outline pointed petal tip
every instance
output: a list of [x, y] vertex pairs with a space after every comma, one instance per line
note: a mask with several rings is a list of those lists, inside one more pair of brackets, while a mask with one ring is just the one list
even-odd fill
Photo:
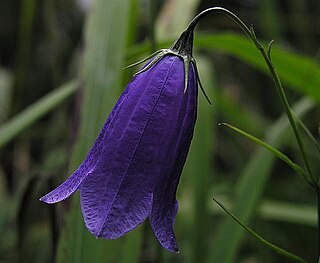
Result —
[[170, 242], [167, 238], [167, 241], [166, 239], [162, 239], [160, 238], [155, 234], [156, 237], [161, 246], [167, 250], [172, 253], [180, 253], [180, 251], [178, 245], [174, 236], [173, 237], [172, 236]]
[[176, 242], [172, 243], [174, 244], [166, 245], [164, 245], [160, 243], [164, 248], [170, 252], [174, 253], [178, 253], [176, 254], [180, 253], [179, 247], [178, 246]]
[[48, 193], [40, 198], [39, 197], [39, 201], [43, 202], [47, 204], [54, 204], [62, 201], [66, 199], [70, 196], [70, 194], [66, 195], [63, 192], [57, 191], [57, 188], [52, 191]]
[[176, 247], [171, 250], [168, 251], [179, 254], [180, 252], [179, 248], [177, 247]]
[[51, 202], [45, 198], [45, 196], [44, 196], [40, 198], [39, 197], [39, 201], [43, 202], [47, 204], [52, 204], [55, 202]]
[[48, 193], [47, 195], [45, 195], [40, 198], [39, 197], [39, 201], [43, 202], [47, 204], [53, 204], [59, 201], [56, 201], [52, 198], [48, 197]]

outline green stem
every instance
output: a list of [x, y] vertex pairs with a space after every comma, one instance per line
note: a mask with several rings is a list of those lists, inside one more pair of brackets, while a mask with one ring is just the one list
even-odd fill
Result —
[[291, 126], [294, 132], [302, 157], [308, 173], [312, 182], [313, 182], [315, 186], [317, 184], [317, 180], [313, 177], [312, 173], [311, 168], [307, 159], [304, 147], [300, 133], [298, 129], [288, 101], [283, 88], [279, 77], [270, 59], [263, 48], [261, 47], [260, 43], [256, 40], [258, 45], [260, 45], [259, 51], [260, 51], [264, 59], [267, 64], [272, 76], [275, 85], [281, 101], [282, 105], [284, 108], [288, 118]]
[[[238, 16], [226, 9], [219, 7], [214, 7], [205, 10], [196, 16], [191, 22], [185, 32], [193, 32], [195, 27], [200, 20], [200, 19], [209, 14], [214, 13], [222, 13], [226, 15], [235, 21], [252, 41], [257, 48], [260, 52], [262, 56], [265, 61], [270, 72], [276, 88], [280, 98], [281, 103], [285, 111], [296, 138], [297, 142], [299, 148], [307, 171], [308, 177], [304, 177], [308, 183], [316, 189], [317, 195], [318, 219], [318, 258], [320, 255], [320, 192], [317, 181], [313, 176], [309, 162], [307, 158], [302, 139], [295, 120], [288, 101], [284, 90], [277, 72], [271, 60], [271, 55], [270, 55], [272, 43], [271, 41], [268, 46], [267, 53], [259, 42], [255, 34], [253, 27], [248, 28], [242, 21]], [[232, 215], [227, 211], [218, 203], [228, 214], [248, 231], [252, 234], [259, 239], [255, 234]], [[297, 260], [303, 263], [303, 260], [299, 259]], [[269, 243], [265, 245], [267, 245], [272, 248]]]
[[271, 152], [286, 163], [294, 170], [299, 174], [306, 180], [308, 181], [308, 179], [305, 174], [304, 170], [298, 165], [295, 163], [284, 154], [276, 149], [270, 145], [246, 132], [232, 125], [225, 123], [221, 123], [218, 125], [222, 125], [226, 126], [242, 135], [258, 144], [259, 145], [265, 148]]
[[268, 53], [266, 53], [264, 49], [257, 39], [254, 31], [252, 27], [247, 27], [241, 19], [236, 15], [230, 11], [224, 8], [220, 7], [214, 7], [205, 10], [196, 16], [191, 22], [186, 30], [192, 30], [192, 32], [200, 19], [209, 14], [214, 13], [221, 13], [226, 15], [236, 22], [245, 33], [252, 41], [258, 49], [262, 55], [269, 69], [271, 74], [278, 93], [280, 98], [280, 100], [289, 120], [291, 126], [294, 132], [304, 163], [313, 186], [316, 187], [318, 181], [313, 177], [310, 165], [307, 158], [302, 140], [298, 129], [292, 113], [286, 96], [279, 77], [271, 61], [270, 54], [271, 44], [268, 49]]
[[237, 217], [230, 212], [219, 202], [214, 198], [213, 197], [213, 201], [218, 205], [236, 222], [249, 233], [260, 242], [274, 251], [279, 254], [285, 257], [289, 258], [295, 262], [306, 263], [306, 261], [298, 256], [291, 253], [271, 243], [263, 238], [259, 235], [253, 230], [240, 221]]

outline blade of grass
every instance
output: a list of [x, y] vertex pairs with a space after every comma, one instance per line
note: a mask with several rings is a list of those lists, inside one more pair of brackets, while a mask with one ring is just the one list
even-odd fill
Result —
[[135, 262], [139, 262], [140, 255], [142, 242], [142, 236], [140, 232], [141, 231], [136, 231], [126, 237], [121, 253], [119, 253], [119, 259], [117, 259], [117, 262], [122, 263]]
[[[317, 227], [317, 214], [316, 207], [311, 205], [305, 204], [300, 204], [275, 200], [270, 200], [262, 200], [260, 204], [257, 208], [257, 214], [261, 219], [266, 220], [277, 222], [282, 222], [307, 226], [313, 227]], [[230, 200], [232, 199], [228, 196], [218, 195], [219, 200], [223, 202], [224, 206], [231, 210], [233, 204]], [[222, 212], [221, 210], [211, 205], [210, 210], [210, 214], [221, 214]]]
[[13, 80], [11, 72], [8, 71], [1, 68], [0, 69], [0, 125], [6, 120], [8, 116], [12, 98], [12, 88]]
[[270, 200], [263, 200], [258, 211], [261, 215], [261, 217], [268, 220], [279, 221], [290, 223], [300, 224], [308, 226], [317, 227], [317, 216], [316, 207], [308, 205], [282, 202]]
[[[106, 0], [95, 0], [87, 22], [85, 32], [85, 38], [86, 46], [84, 57], [83, 70], [80, 77], [83, 84], [83, 102], [81, 112], [81, 126], [78, 141], [75, 146], [71, 164], [71, 170], [78, 166], [93, 143], [107, 116], [110, 111], [123, 87], [121, 87], [123, 72], [123, 62], [125, 47], [127, 42], [129, 23], [129, 12], [132, 2], [129, 0], [120, 1]], [[58, 251], [58, 262], [68, 262], [73, 263], [89, 262], [93, 263], [98, 262], [118, 262], [120, 253], [129, 253], [124, 256], [130, 258], [134, 262], [138, 260], [135, 250], [124, 251], [126, 238], [130, 235], [134, 234], [137, 244], [139, 244], [139, 232], [128, 234], [126, 237], [116, 240], [106, 240], [94, 238], [84, 226], [83, 219], [80, 211], [79, 198], [77, 194], [73, 199], [71, 212], [68, 216], [67, 223], [61, 236]]]
[[[272, 61], [277, 69], [279, 75], [283, 81], [291, 87], [313, 98], [318, 102], [320, 101], [320, 89], [318, 88], [320, 85], [320, 65], [312, 58], [291, 52], [286, 49], [276, 45], [274, 45], [272, 49], [273, 58]], [[222, 33], [213, 35], [205, 34], [199, 34], [199, 36], [195, 37], [195, 48], [204, 48], [208, 50], [218, 50], [234, 56], [238, 58], [264, 73], [269, 74], [268, 68], [267, 67], [262, 59], [257, 59], [259, 56], [259, 51], [253, 46], [251, 41], [244, 36], [230, 33]], [[305, 84], [307, 80], [308, 85]], [[292, 74], [293, 71], [296, 74]]]
[[52, 91], [24, 110], [0, 126], [0, 148], [4, 147], [8, 143], [12, 140], [19, 134], [29, 127], [46, 114], [53, 110], [61, 103], [71, 96], [76, 90], [77, 86], [75, 81], [71, 81]]
[[218, 110], [221, 115], [225, 116], [222, 118], [228, 118], [228, 120], [236, 125], [243, 126], [251, 133], [257, 134], [257, 136], [261, 136], [264, 132], [263, 128], [270, 124], [270, 121], [266, 119], [258, 113], [254, 112], [244, 105], [240, 105], [234, 100], [227, 95], [221, 90], [217, 89], [214, 100], [214, 110]]
[[271, 152], [280, 159], [284, 161], [290, 167], [303, 177], [305, 180], [306, 178], [306, 176], [303, 170], [299, 165], [295, 163], [284, 154], [270, 145], [271, 144], [266, 143], [263, 141], [257, 138], [252, 135], [247, 133], [240, 129], [232, 125], [226, 123], [222, 123], [218, 125], [223, 125], [228, 127], [234, 131], [240, 134], [253, 141], [257, 144], [263, 147]]
[[[207, 252], [208, 246], [206, 237], [208, 236], [207, 226], [209, 223], [209, 208], [208, 204], [211, 199], [210, 194], [210, 180], [213, 174], [212, 157], [212, 153], [215, 142], [215, 128], [213, 124], [216, 117], [216, 112], [207, 102], [203, 96], [199, 96], [197, 123], [194, 134], [187, 163], [186, 164], [185, 175], [182, 180], [189, 180], [186, 187], [190, 188], [191, 195], [188, 190], [187, 202], [190, 202], [190, 194], [192, 197], [192, 207], [189, 215], [191, 220], [187, 227], [188, 227], [188, 238], [190, 247], [181, 250], [188, 251], [188, 255], [186, 257], [186, 262], [204, 262]], [[201, 77], [202, 83], [207, 87], [207, 92], [210, 98], [215, 98], [215, 85], [212, 76], [213, 69], [208, 61], [201, 57], [199, 61], [199, 67], [202, 78]]]
[[[255, 209], [261, 198], [264, 187], [269, 177], [275, 159], [273, 155], [264, 149], [258, 149], [239, 176], [239, 179], [235, 188], [235, 201], [232, 212], [246, 225], [254, 215]], [[230, 263], [234, 262], [243, 237], [243, 231], [229, 219], [226, 219], [219, 227], [212, 243], [214, 245], [211, 250], [208, 262]], [[286, 131], [290, 127], [284, 115], [279, 120], [266, 130], [266, 136], [265, 141], [273, 145], [280, 149], [286, 135]], [[309, 98], [304, 98], [292, 108], [296, 113], [300, 117], [304, 115], [314, 107], [314, 103]], [[228, 250], [228, 254], [224, 252]]]
[[213, 197], [213, 201], [221, 207], [224, 211], [226, 213], [237, 223], [244, 229], [261, 243], [263, 244], [275, 252], [296, 262], [305, 263], [306, 263], [306, 261], [299, 257], [275, 245], [266, 240], [259, 235], [249, 227], [243, 223], [235, 216], [230, 212], [219, 202], [214, 198]]
[[[281, 37], [281, 33], [283, 30], [284, 23], [283, 22], [283, 18], [280, 12], [279, 3], [278, 1], [274, 0], [262, 0], [259, 5], [259, 13], [260, 13], [259, 17], [263, 17], [264, 18], [259, 21], [260, 30], [264, 32], [264, 34], [267, 38], [271, 38], [278, 39]], [[264, 15], [267, 13], [269, 15]]]
[[298, 118], [293, 112], [294, 117], [298, 124], [307, 135], [308, 137], [316, 148], [319, 154], [320, 154], [320, 146], [318, 142], [308, 128], [300, 119], [301, 118]]
[[30, 59], [30, 55], [32, 44], [33, 29], [35, 20], [36, 6], [36, 0], [28, 0], [21, 2], [20, 8], [19, 29], [17, 37], [16, 54], [15, 60], [16, 68], [15, 66], [14, 89], [14, 97], [12, 109], [12, 113], [15, 114], [20, 111], [24, 101], [25, 97], [24, 97], [27, 93], [24, 86], [27, 82], [27, 78], [30, 71], [29, 72], [30, 65], [28, 64]]

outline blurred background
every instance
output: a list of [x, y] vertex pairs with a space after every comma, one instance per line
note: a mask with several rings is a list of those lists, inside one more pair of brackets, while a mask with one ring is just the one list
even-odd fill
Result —
[[[196, 14], [208, 7], [222, 6], [237, 14], [248, 26], [253, 24], [258, 37], [265, 46], [274, 38], [272, 58], [285, 88], [290, 104], [318, 140], [319, 136], [320, 70], [320, 2], [316, 0], [237, 0], [233, 1], [181, 0], [55, 0], [0, 0], [0, 263], [31, 262], [145, 262], [290, 262], [257, 242], [224, 214], [213, 201], [212, 197], [216, 198], [266, 239], [312, 262], [317, 260], [317, 222], [315, 193], [297, 174], [271, 154], [240, 135], [219, 124], [225, 122], [235, 125], [278, 148], [302, 165], [298, 148], [282, 109], [276, 90], [259, 53], [231, 19], [221, 14], [211, 15], [202, 20], [196, 29], [194, 53], [203, 85], [214, 105], [209, 105], [199, 92], [199, 111], [194, 138], [178, 190], [179, 210], [175, 226], [175, 231], [181, 252], [173, 255], [161, 248], [154, 236], [147, 221], [124, 237], [111, 241], [94, 239], [85, 228], [79, 207], [78, 193], [64, 202], [50, 206], [40, 202], [39, 198], [65, 180], [80, 163], [90, 148], [116, 100], [138, 67], [124, 71], [123, 67], [144, 58], [156, 49], [169, 47]], [[307, 153], [314, 173], [317, 177], [320, 171], [319, 156], [310, 141], [304, 136]]]

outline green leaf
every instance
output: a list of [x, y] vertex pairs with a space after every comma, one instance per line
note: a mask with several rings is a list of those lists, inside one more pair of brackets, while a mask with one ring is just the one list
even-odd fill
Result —
[[[256, 151], [248, 162], [245, 168], [240, 174], [239, 179], [235, 188], [235, 200], [232, 212], [243, 222], [247, 224], [254, 214], [256, 206], [257, 206], [261, 198], [264, 187], [270, 175], [271, 170], [274, 163], [274, 155], [262, 148]], [[211, 250], [208, 262], [227, 263], [235, 262], [236, 255], [241, 243], [243, 237], [243, 233], [242, 229], [235, 225], [233, 221], [226, 219], [219, 227], [213, 242], [214, 245]], [[266, 130], [265, 142], [266, 141], [278, 148], [280, 148], [287, 134], [288, 124], [286, 119], [283, 115], [279, 120]], [[296, 113], [300, 117], [304, 115], [314, 107], [314, 103], [309, 99], [303, 99], [293, 107], [293, 108]], [[223, 253], [228, 250], [228, 253]]]
[[277, 221], [281, 221], [287, 223], [291, 223], [300, 224], [312, 227], [317, 227], [317, 216], [316, 207], [314, 206], [302, 204], [292, 203], [280, 201], [268, 200], [263, 200], [260, 207], [258, 208], [258, 212], [263, 219]]
[[[116, 1], [110, 0], [96, 0], [93, 5], [86, 25], [85, 36], [86, 47], [84, 55], [83, 69], [80, 76], [81, 81], [83, 85], [83, 100], [81, 112], [81, 125], [79, 137], [74, 149], [71, 165], [71, 172], [80, 164], [93, 143], [115, 102], [124, 87], [121, 86], [123, 75], [123, 62], [125, 47], [127, 42], [129, 23], [129, 13], [132, 2], [131, 0]], [[67, 219], [67, 223], [61, 235], [59, 245], [57, 262], [66, 262], [75, 263], [88, 262], [92, 263], [99, 262], [123, 262], [125, 258], [129, 258], [131, 262], [137, 262], [139, 258], [139, 254], [136, 250], [141, 243], [141, 234], [138, 228], [124, 237], [116, 240], [109, 240], [97, 239], [90, 234], [84, 224], [80, 209], [79, 195], [76, 195], [72, 201], [72, 207]], [[135, 244], [136, 248], [124, 251], [129, 244]]]
[[[313, 97], [318, 102], [320, 102], [320, 89], [318, 88], [320, 85], [320, 65], [313, 59], [290, 51], [278, 45], [274, 45], [272, 49], [272, 61], [277, 70], [279, 75], [283, 82], [306, 95]], [[195, 37], [195, 48], [204, 48], [208, 50], [218, 50], [234, 56], [242, 60], [257, 69], [269, 75], [269, 72], [257, 49], [247, 37], [230, 33], [222, 33], [213, 35], [205, 34], [200, 34]]]
[[12, 75], [9, 71], [0, 68], [0, 124], [2, 124], [4, 120], [6, 120], [8, 116], [11, 102], [13, 82]]
[[219, 202], [215, 199], [213, 197], [213, 201], [221, 207], [228, 215], [244, 229], [254, 237], [260, 242], [271, 249], [275, 252], [296, 262], [305, 263], [306, 263], [306, 261], [299, 257], [275, 245], [266, 240], [259, 235], [249, 227], [243, 223], [235, 216], [230, 212]]
[[[197, 123], [195, 127], [194, 135], [187, 160], [185, 169], [181, 179], [182, 183], [188, 180], [188, 185], [180, 187], [183, 188], [190, 186], [190, 191], [187, 191], [187, 200], [186, 204], [180, 205], [188, 205], [187, 202], [191, 201], [191, 210], [189, 215], [190, 219], [190, 223], [185, 227], [188, 227], [188, 240], [189, 247], [181, 248], [183, 252], [188, 253], [186, 257], [186, 262], [204, 262], [207, 251], [207, 238], [208, 234], [207, 227], [210, 221], [209, 214], [209, 208], [208, 204], [211, 199], [210, 194], [210, 180], [214, 174], [212, 164], [212, 153], [215, 142], [215, 127], [214, 123], [216, 118], [216, 112], [207, 102], [203, 95], [199, 94], [198, 112]], [[199, 69], [202, 73], [201, 80], [210, 98], [215, 98], [215, 83], [212, 77], [212, 67], [208, 61], [202, 57], [199, 60]]]
[[269, 144], [255, 137], [232, 125], [226, 123], [222, 123], [220, 124], [228, 127], [238, 133], [253, 141], [257, 144], [265, 148], [271, 152], [280, 159], [284, 161], [285, 163], [299, 174], [306, 180], [306, 176], [303, 170], [299, 165], [295, 163], [289, 158], [284, 154], [278, 150], [273, 147]]
[[4, 146], [8, 143], [18, 135], [46, 114], [57, 107], [61, 103], [71, 96], [75, 91], [77, 87], [75, 82], [72, 81], [52, 91], [24, 110], [2, 125], [0, 127], [0, 148]]
[[[266, 220], [277, 222], [282, 222], [296, 224], [313, 227], [315, 228], [317, 225], [317, 214], [316, 207], [311, 205], [305, 204], [299, 204], [291, 202], [287, 202], [276, 200], [262, 200], [257, 209], [257, 214], [261, 219]], [[218, 199], [223, 201], [225, 207], [226, 207], [230, 210], [234, 204], [230, 201], [230, 197], [222, 195]], [[211, 207], [210, 212], [213, 214], [220, 214], [221, 210], [215, 207]]]
[[[275, 38], [276, 38], [280, 37], [285, 25], [284, 21], [283, 23], [284, 16], [281, 15], [280, 11], [281, 9], [279, 8], [280, 2], [276, 0], [261, 0], [258, 6], [259, 12], [258, 17], [265, 17], [259, 21], [259, 28], [264, 35], [268, 37]], [[268, 16], [264, 16], [267, 12]]]

